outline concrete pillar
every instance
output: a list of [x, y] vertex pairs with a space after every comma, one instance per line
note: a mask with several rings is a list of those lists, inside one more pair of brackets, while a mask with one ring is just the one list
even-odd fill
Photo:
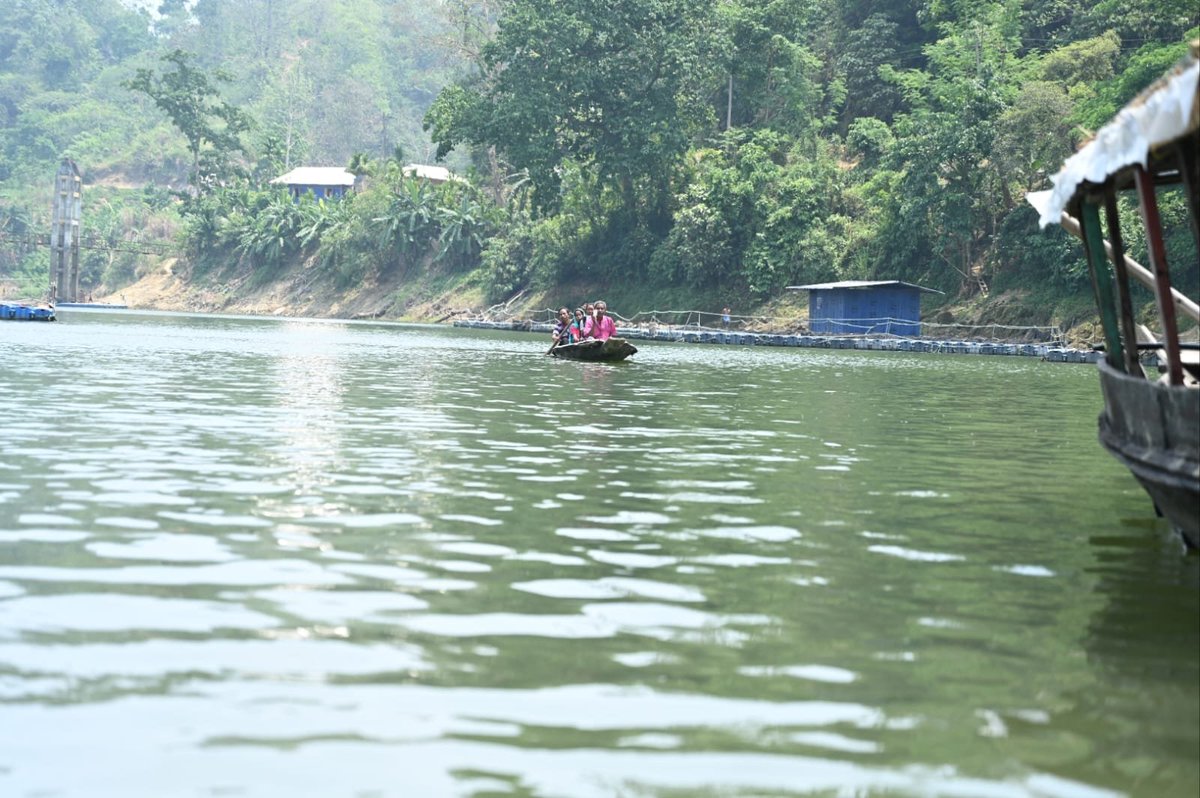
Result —
[[75, 164], [70, 158], [64, 158], [56, 175], [52, 212], [51, 245], [51, 301], [79, 302], [79, 263], [82, 179]]

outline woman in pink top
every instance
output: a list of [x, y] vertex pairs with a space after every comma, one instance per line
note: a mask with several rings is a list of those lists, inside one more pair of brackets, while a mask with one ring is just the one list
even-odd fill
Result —
[[600, 301], [594, 305], [595, 310], [593, 317], [588, 320], [584, 329], [584, 339], [593, 338], [597, 340], [605, 340], [616, 334], [616, 325], [612, 318], [606, 315], [606, 302]]

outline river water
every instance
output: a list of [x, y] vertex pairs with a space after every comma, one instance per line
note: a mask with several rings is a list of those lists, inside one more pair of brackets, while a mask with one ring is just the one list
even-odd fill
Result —
[[71, 310], [57, 324], [3, 323], [0, 338], [0, 796], [869, 796], [1195, 796], [1200, 789], [1197, 557], [1184, 555], [1137, 485], [1095, 442], [1099, 392], [1093, 367], [1016, 358], [645, 343], [628, 364], [585, 364], [546, 358], [544, 337], [437, 327]]

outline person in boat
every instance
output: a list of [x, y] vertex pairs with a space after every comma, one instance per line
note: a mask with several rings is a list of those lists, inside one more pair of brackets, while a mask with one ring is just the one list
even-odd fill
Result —
[[615, 335], [616, 331], [615, 321], [606, 314], [607, 307], [605, 302], [601, 300], [594, 304], [594, 314], [587, 322], [584, 332], [584, 339], [606, 340]]
[[575, 309], [574, 314], [574, 319], [568, 329], [571, 344], [583, 340], [584, 335], [584, 330], [587, 320], [583, 306]]
[[570, 329], [572, 322], [570, 311], [565, 306], [559, 309], [555, 325], [552, 331], [553, 346], [565, 345], [572, 342], [570, 335]]

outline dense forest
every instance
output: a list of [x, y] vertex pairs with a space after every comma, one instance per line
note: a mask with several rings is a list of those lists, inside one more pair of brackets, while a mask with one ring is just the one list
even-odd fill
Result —
[[[0, 291], [44, 295], [50, 257], [36, 237], [48, 231], [53, 176], [62, 158], [71, 157], [84, 175], [84, 236], [172, 240], [194, 280], [235, 270], [262, 282], [302, 263], [340, 288], [368, 285], [386, 275], [451, 275], [478, 286], [489, 302], [564, 285], [605, 292], [628, 309], [656, 302], [753, 305], [779, 295], [786, 285], [835, 279], [903, 279], [944, 291], [948, 302], [1013, 291], [1024, 297], [1025, 319], [1042, 322], [1090, 290], [1080, 247], [1059, 230], [1041, 231], [1023, 197], [1127, 101], [1176, 62], [1196, 35], [1200, 11], [1194, 0], [446, 0], [164, 0], [159, 4], [112, 0], [10, 0], [0, 5]], [[268, 181], [297, 165], [342, 165], [361, 177], [360, 189], [342, 202], [295, 201]], [[154, 259], [120, 250], [86, 250], [83, 285], [110, 293], [135, 280]], [[1194, 295], [1200, 281], [1181, 196], [1168, 195], [1162, 203], [1182, 288]], [[434, 185], [404, 173], [404, 164], [443, 161], [466, 180]], [[1134, 258], [1145, 259], [1143, 241], [1125, 242]]]

